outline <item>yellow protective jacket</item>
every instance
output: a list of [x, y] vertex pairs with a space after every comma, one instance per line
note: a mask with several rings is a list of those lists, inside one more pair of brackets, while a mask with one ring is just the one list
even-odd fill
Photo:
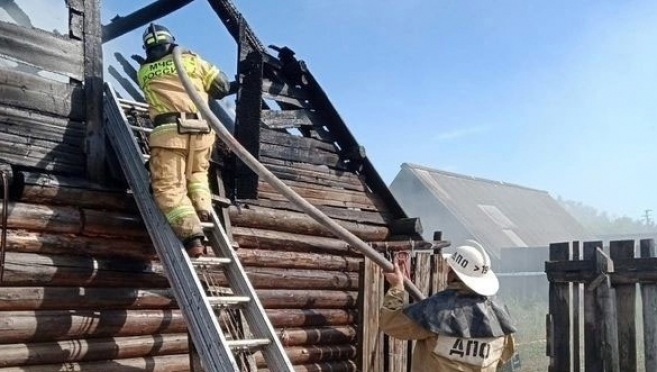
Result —
[[[139, 84], [149, 105], [149, 114], [152, 120], [159, 114], [173, 113], [198, 113], [198, 109], [186, 92], [182, 83], [177, 73], [172, 54], [168, 54], [156, 61], [148, 61], [141, 65], [138, 74]], [[229, 89], [229, 84], [223, 73], [216, 67], [191, 52], [183, 52], [182, 57], [182, 63], [194, 86], [205, 102], [208, 98], [208, 92], [214, 90], [214, 98], [220, 98], [226, 95]], [[163, 124], [154, 129], [149, 138], [149, 145], [153, 147], [174, 148], [182, 149], [187, 147], [187, 135], [177, 135], [177, 128], [175, 124]], [[201, 143], [197, 143], [196, 148], [211, 146], [214, 140], [214, 134]]]
[[[392, 287], [385, 295], [380, 317], [380, 329], [386, 334], [395, 338], [407, 340], [417, 340], [412, 357], [412, 372], [495, 372], [498, 366], [512, 358], [515, 349], [515, 343], [512, 335], [490, 338], [469, 339], [439, 335], [422, 327], [403, 313], [404, 306], [407, 302], [406, 292]], [[460, 283], [452, 283], [448, 288], [459, 288], [464, 285]]]

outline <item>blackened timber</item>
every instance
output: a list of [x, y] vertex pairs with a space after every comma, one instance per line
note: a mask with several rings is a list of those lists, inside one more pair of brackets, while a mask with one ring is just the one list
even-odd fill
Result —
[[[240, 85], [237, 95], [237, 103], [235, 127], [236, 139], [258, 160], [260, 152], [260, 117], [262, 105], [263, 62], [261, 53], [254, 51], [249, 43], [242, 27], [240, 35], [239, 50], [238, 74], [240, 81]], [[242, 199], [256, 199], [258, 176], [249, 167], [240, 160], [236, 158], [236, 197]]]
[[58, 143], [53, 141], [34, 138], [20, 133], [16, 134], [4, 133], [0, 130], [0, 151], [24, 156], [33, 155], [41, 156], [45, 158], [48, 157], [56, 161], [73, 165], [78, 164], [84, 160], [84, 155], [81, 148], [76, 146], [72, 146], [64, 143]]
[[84, 175], [85, 168], [83, 164], [77, 164], [73, 165], [68, 163], [59, 162], [50, 154], [45, 157], [31, 154], [27, 156], [5, 152], [0, 154], [0, 158], [7, 162], [24, 167], [36, 168], [40, 170], [49, 171], [57, 173], [62, 173], [72, 175]]
[[104, 43], [114, 39], [142, 26], [165, 16], [191, 3], [194, 0], [158, 0], [136, 11], [125, 16], [117, 16], [111, 19], [110, 23], [102, 26], [102, 42]]
[[[311, 346], [299, 346], [286, 348], [286, 352], [293, 364], [327, 362], [344, 360], [348, 360], [355, 357], [357, 352], [355, 346], [346, 344], [341, 345]], [[260, 354], [256, 354], [256, 362], [259, 367], [266, 367], [264, 360], [260, 357]]]
[[248, 25], [243, 16], [239, 13], [234, 5], [230, 1], [224, 0], [208, 0], [209, 3], [236, 42], [239, 43], [243, 40], [249, 43], [252, 49], [262, 53], [266, 50], [263, 45]]
[[[342, 207], [338, 207], [327, 205], [314, 205], [328, 216], [335, 219], [372, 224], [386, 225], [385, 213], [380, 213], [379, 211], [375, 211], [355, 209], [350, 209]], [[257, 200], [240, 200], [239, 202], [245, 205], [251, 205], [269, 208], [287, 210], [298, 212], [302, 212], [302, 210], [292, 203], [285, 200], [279, 200], [259, 199]]]
[[64, 117], [68, 117], [74, 120], [85, 120], [85, 104], [84, 91], [81, 86], [54, 81], [31, 74], [0, 68], [0, 104], [7, 106], [32, 110]]
[[294, 128], [304, 126], [312, 126], [313, 124], [312, 119], [309, 117], [314, 114], [308, 110], [263, 110], [261, 119], [266, 126], [273, 129]]
[[28, 111], [16, 108], [0, 105], [0, 132], [31, 137], [32, 138], [50, 141], [78, 147], [81, 151], [83, 144], [85, 131], [83, 122], [73, 121], [66, 118], [42, 114], [32, 111]]
[[405, 218], [394, 220], [389, 224], [391, 234], [398, 235], [408, 235], [412, 236], [416, 235], [419, 236], [423, 234], [423, 229], [419, 218], [415, 217], [416, 218]]
[[342, 344], [348, 344], [355, 340], [356, 332], [355, 328], [352, 326], [341, 326], [337, 327], [301, 328], [288, 328], [281, 331], [280, 336], [282, 342], [284, 346], [319, 345]]
[[[366, 190], [361, 180], [361, 176], [347, 171], [332, 169], [326, 165], [316, 165], [304, 163], [298, 163], [262, 156], [262, 162], [269, 169], [280, 178], [306, 182], [314, 182], [326, 184], [335, 184], [342, 188], [360, 191]], [[295, 178], [292, 176], [297, 173], [299, 176]], [[282, 175], [287, 173], [289, 175]]]
[[143, 286], [151, 288], [168, 288], [168, 283], [162, 267], [153, 263], [143, 261], [120, 259], [95, 259], [90, 257], [55, 255], [42, 255], [23, 253], [7, 252], [6, 257], [3, 281], [0, 286], [67, 286], [110, 287], [124, 287], [138, 283]]
[[[318, 150], [338, 155], [339, 151], [333, 143], [327, 142], [313, 138], [305, 137], [294, 135], [282, 130], [265, 129], [263, 128], [260, 133], [261, 142], [271, 144], [296, 148], [300, 148], [308, 150]], [[270, 111], [268, 109], [262, 112]], [[289, 111], [280, 111], [284, 113]]]
[[106, 170], [106, 142], [103, 127], [103, 75], [100, 0], [84, 0], [84, 67], [85, 113], [85, 119], [87, 131], [85, 151], [87, 157], [86, 170], [87, 176], [92, 180], [98, 182], [104, 182], [109, 174]]
[[[313, 205], [319, 205], [346, 208], [356, 208], [371, 211], [377, 211], [378, 209], [373, 202], [369, 199], [365, 193], [360, 193], [350, 192], [346, 190], [340, 190], [330, 189], [320, 190], [309, 188], [296, 187], [292, 186], [294, 191]], [[263, 182], [259, 186], [258, 197], [262, 199], [268, 199], [278, 201], [286, 201], [287, 199], [267, 184]]]
[[339, 155], [322, 151], [318, 151], [318, 149], [306, 148], [296, 148], [265, 143], [261, 143], [259, 146], [260, 153], [264, 156], [284, 160], [319, 165], [327, 165], [333, 168], [348, 171], [347, 167], [344, 163]]
[[[341, 149], [346, 149], [358, 147], [359, 145], [354, 136], [353, 136], [324, 91], [320, 85], [304, 63], [299, 61], [300, 66], [303, 72], [304, 81], [307, 82], [304, 87], [307, 92], [310, 102], [315, 110], [322, 113], [324, 118], [323, 122], [335, 139]], [[379, 195], [389, 207], [391, 213], [398, 218], [403, 218], [407, 217], [405, 213], [381, 178], [371, 162], [366, 156], [362, 161], [359, 172], [365, 176], [366, 182], [375, 194]]]
[[0, 54], [14, 58], [45, 70], [65, 75], [78, 81], [82, 81], [83, 73], [83, 49], [80, 41], [59, 36], [52, 33], [36, 29], [23, 27], [6, 22], [0, 21]]

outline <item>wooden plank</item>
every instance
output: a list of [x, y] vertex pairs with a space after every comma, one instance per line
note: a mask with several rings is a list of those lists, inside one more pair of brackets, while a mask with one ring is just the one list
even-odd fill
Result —
[[[313, 188], [307, 188], [299, 183], [295, 185], [291, 185], [294, 181], [287, 181], [288, 185], [299, 195], [314, 205], [321, 205], [348, 208], [356, 208], [364, 210], [377, 211], [378, 209], [368, 196], [364, 193], [345, 190], [334, 190], [327, 188], [321, 190], [315, 185], [309, 184]], [[261, 198], [282, 201], [289, 200], [266, 182], [260, 182], [258, 186], [258, 197]]]
[[77, 147], [81, 149], [84, 139], [84, 124], [81, 122], [73, 121], [64, 118], [44, 115], [31, 111], [18, 109], [0, 105], [0, 131], [6, 133], [18, 135], [70, 145]]
[[273, 129], [294, 128], [305, 126], [312, 126], [315, 119], [313, 119], [314, 116], [312, 112], [308, 110], [263, 110], [262, 112], [261, 119], [266, 126]]
[[33, 28], [22, 27], [11, 23], [0, 21], [0, 54], [5, 55], [52, 72], [58, 73], [82, 82], [83, 70], [83, 50], [81, 42], [56, 35], [52, 33]]
[[56, 161], [52, 156], [47, 156], [43, 157], [37, 156], [23, 156], [10, 153], [4, 153], [0, 152], [0, 158], [9, 163], [26, 167], [35, 168], [41, 170], [70, 175], [83, 175], [85, 169], [84, 165], [73, 165]]
[[[549, 311], [553, 322], [551, 332], [552, 338], [548, 340], [552, 353], [548, 370], [551, 372], [564, 372], [570, 370], [571, 356], [570, 330], [571, 326], [570, 317], [570, 283], [556, 283], [550, 282], [549, 289]], [[559, 243], [555, 244], [550, 244], [549, 251], [550, 249], [549, 257], [550, 261], [568, 261], [570, 258], [570, 247], [568, 243]]]
[[[637, 351], [636, 338], [636, 283], [630, 284], [618, 284], [614, 286], [616, 297], [616, 304], [618, 335], [619, 359], [619, 366], [623, 372], [637, 372], [637, 362], [636, 355]], [[615, 263], [617, 259], [630, 259], [634, 258], [634, 240], [610, 241], [610, 257]]]
[[358, 371], [369, 372], [383, 372], [383, 335], [380, 331], [378, 322], [380, 309], [383, 297], [383, 285], [381, 268], [368, 258], [366, 258], [361, 267], [362, 267], [360, 278], [359, 315], [358, 324], [360, 349], [358, 353], [358, 358], [357, 363], [359, 367]]
[[338, 188], [343, 188], [348, 190], [365, 191], [364, 185], [357, 174], [342, 171], [338, 172], [332, 170], [326, 166], [322, 167], [322, 171], [308, 170], [297, 167], [272, 164], [265, 164], [267, 168], [279, 178], [286, 180], [324, 184], [330, 186]]
[[[644, 371], [657, 371], [657, 283], [640, 283], [640, 287], [642, 299], [643, 332], [644, 346]], [[640, 258], [653, 258], [657, 257], [654, 240], [652, 239], [644, 239], [640, 241]]]
[[616, 306], [610, 280], [607, 273], [613, 271], [613, 264], [611, 260], [604, 252], [601, 248], [596, 248], [594, 259], [597, 276], [603, 280], [596, 283], [595, 292], [595, 305], [599, 321], [597, 330], [600, 334], [601, 342], [599, 346], [602, 351], [602, 356], [604, 371], [609, 372], [620, 372], [619, 365], [619, 354]]
[[50, 155], [52, 159], [56, 161], [73, 165], [81, 164], [84, 157], [81, 148], [62, 143], [37, 139], [33, 137], [4, 133], [0, 130], [0, 151], [26, 156], [29, 155], [35, 155], [45, 157]]
[[[573, 283], [572, 301], [573, 315], [572, 327], [573, 335], [573, 372], [580, 372], [581, 368], [581, 354], [580, 341], [583, 335], [581, 334], [582, 306], [582, 300], [581, 296], [583, 288], [583, 283]], [[582, 256], [581, 248], [579, 240], [572, 243], [572, 260], [577, 261], [581, 260]]]
[[31, 74], [0, 68], [0, 104], [20, 108], [34, 110], [40, 112], [47, 113], [82, 121], [85, 117], [85, 102], [83, 90], [80, 86], [53, 81]]
[[[600, 346], [602, 339], [601, 335], [598, 331], [598, 324], [602, 321], [596, 313], [596, 296], [591, 282], [584, 283], [584, 355], [585, 357], [584, 364], [586, 372], [603, 372], [602, 352]], [[588, 261], [593, 261], [597, 247], [602, 247], [602, 241], [595, 241], [593, 242], [584, 242], [583, 247], [583, 260]]]
[[91, 181], [104, 183], [108, 176], [106, 157], [107, 152], [105, 134], [102, 125], [104, 120], [103, 113], [103, 68], [100, 5], [100, 0], [84, 0], [84, 7], [84, 83], [85, 101], [86, 145], [85, 150], [87, 162], [87, 175]]
[[337, 154], [341, 151], [332, 143], [323, 141], [313, 138], [296, 135], [291, 134], [285, 131], [275, 130], [263, 128], [261, 131], [261, 142], [271, 144], [296, 148], [301, 148], [314, 151], [322, 151], [330, 153]]

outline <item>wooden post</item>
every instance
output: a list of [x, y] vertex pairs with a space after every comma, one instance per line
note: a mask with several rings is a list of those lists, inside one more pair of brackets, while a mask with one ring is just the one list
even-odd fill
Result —
[[83, 31], [84, 53], [84, 85], [86, 110], [85, 117], [87, 137], [85, 143], [85, 151], [87, 158], [87, 175], [92, 181], [103, 183], [106, 179], [106, 158], [105, 135], [102, 127], [103, 119], [103, 74], [100, 6], [100, 0], [83, 0]]
[[[637, 363], [636, 354], [637, 350], [636, 339], [636, 283], [628, 284], [616, 284], [615, 287], [618, 335], [619, 361], [619, 366], [623, 372], [637, 372]], [[610, 241], [610, 256], [612, 260], [634, 259], [634, 240]]]
[[[580, 372], [581, 362], [580, 357], [581, 353], [580, 346], [580, 340], [581, 336], [580, 332], [581, 318], [581, 304], [580, 295], [583, 285], [578, 282], [573, 282], [572, 291], [572, 305], [573, 311], [572, 328], [573, 336], [572, 340], [573, 346], [573, 372]], [[581, 253], [579, 241], [574, 241], [572, 244], [572, 261], [578, 261], [581, 259]]]
[[[550, 359], [549, 372], [563, 372], [570, 371], [571, 354], [570, 347], [570, 283], [553, 283], [551, 282], [549, 286], [549, 311], [552, 321], [550, 347], [551, 352]], [[569, 243], [559, 243], [557, 244], [550, 244], [549, 251], [549, 257], [550, 261], [568, 261], [570, 258], [570, 248]]]
[[[601, 320], [596, 317], [595, 296], [594, 288], [590, 282], [584, 284], [584, 352], [585, 358], [584, 363], [586, 372], [603, 372], [602, 354], [600, 347], [601, 340], [597, 331], [598, 324]], [[593, 261], [597, 247], [602, 247], [602, 241], [595, 241], [593, 242], [585, 242], [583, 245], [583, 259], [586, 261]]]
[[372, 261], [366, 257], [364, 261], [361, 265], [360, 286], [362, 292], [359, 298], [359, 341], [360, 351], [358, 354], [358, 359], [359, 371], [366, 372], [383, 372], [383, 336], [378, 325], [380, 305], [383, 299], [383, 282], [381, 268]]
[[[653, 283], [641, 283], [640, 286], [642, 299], [643, 321], [644, 349], [644, 359], [645, 371], [657, 371], [657, 284]], [[657, 257], [655, 250], [654, 239], [642, 239], [640, 243], [641, 258], [652, 258]]]
[[600, 345], [595, 345], [600, 348], [602, 353], [603, 369], [604, 372], [619, 372], [618, 353], [618, 337], [616, 315], [616, 309], [610, 279], [608, 273], [613, 272], [613, 263], [600, 246], [595, 250], [594, 265], [597, 275], [593, 281], [595, 296], [596, 317], [598, 320], [597, 332], [599, 332]]

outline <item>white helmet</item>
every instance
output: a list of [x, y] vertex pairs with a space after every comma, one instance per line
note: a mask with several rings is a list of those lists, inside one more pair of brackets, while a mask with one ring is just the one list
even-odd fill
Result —
[[491, 296], [496, 294], [499, 288], [499, 283], [498, 279], [490, 267], [491, 262], [490, 258], [482, 246], [477, 242], [473, 240], [466, 240], [467, 245], [462, 245], [456, 248], [455, 254], [444, 254], [447, 263], [464, 284], [477, 293], [484, 296]]

